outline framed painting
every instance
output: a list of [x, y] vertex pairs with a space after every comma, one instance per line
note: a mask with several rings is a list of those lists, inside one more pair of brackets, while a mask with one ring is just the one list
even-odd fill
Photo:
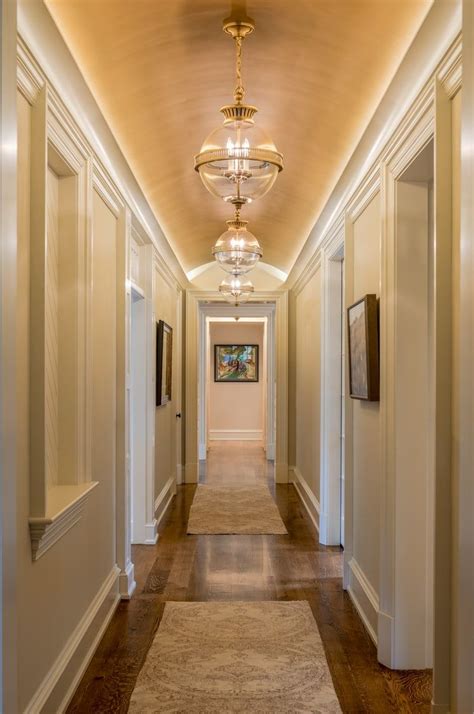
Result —
[[171, 327], [161, 319], [157, 324], [156, 357], [156, 406], [162, 406], [171, 401], [172, 395], [172, 342], [173, 332]]
[[364, 297], [349, 307], [347, 311], [348, 323], [349, 386], [351, 398], [368, 401], [379, 401], [379, 354], [378, 331], [378, 306], [376, 294], [369, 294]]
[[216, 344], [214, 347], [214, 382], [229, 382], [246, 383], [259, 381], [259, 346], [255, 344], [251, 345], [240, 344], [236, 345], [229, 344], [221, 345]]

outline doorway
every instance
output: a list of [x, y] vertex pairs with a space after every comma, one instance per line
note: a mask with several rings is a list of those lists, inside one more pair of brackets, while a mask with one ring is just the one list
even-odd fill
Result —
[[147, 366], [146, 303], [143, 292], [136, 286], [131, 287], [131, 329], [130, 352], [130, 447], [131, 495], [131, 542], [135, 544], [147, 542], [146, 513], [144, 506], [146, 499], [147, 436]]
[[[395, 238], [394, 293], [396, 297], [394, 308], [393, 379], [395, 397], [392, 406], [393, 492], [393, 509], [395, 542], [393, 567], [395, 574], [392, 605], [393, 619], [391, 648], [389, 666], [417, 669], [433, 667], [434, 533], [434, 502], [436, 430], [436, 370], [434, 342], [436, 331], [435, 299], [434, 158], [434, 143], [430, 140], [394, 181], [394, 232]], [[381, 661], [385, 659], [384, 644], [382, 640], [378, 648]]]
[[265, 353], [266, 349], [265, 338], [266, 318], [257, 318], [255, 322], [250, 318], [244, 318], [237, 321], [233, 318], [207, 318], [208, 357], [206, 387], [206, 442], [208, 447], [218, 441], [254, 442], [254, 446], [261, 446], [267, 454], [266, 423], [266, 395], [267, 383]]
[[[206, 305], [201, 308], [200, 335], [201, 347], [199, 365], [199, 415], [198, 420], [200, 469], [203, 470], [210, 445], [225, 441], [246, 442], [248, 446], [260, 445], [268, 462], [275, 462], [276, 440], [275, 329], [274, 324], [275, 306], [271, 304], [243, 306], [237, 308], [216, 304], [214, 306]], [[216, 380], [216, 365], [215, 358], [217, 346], [231, 344], [253, 346], [253, 354], [257, 355], [256, 381], [249, 383], [224, 383]]]
[[346, 330], [344, 284], [344, 235], [340, 231], [325, 250], [323, 258], [323, 280], [324, 290], [322, 296], [321, 315], [324, 337], [321, 364], [321, 407], [322, 411], [321, 454], [322, 465], [321, 472], [320, 542], [326, 545], [344, 546], [345, 470], [345, 336]]

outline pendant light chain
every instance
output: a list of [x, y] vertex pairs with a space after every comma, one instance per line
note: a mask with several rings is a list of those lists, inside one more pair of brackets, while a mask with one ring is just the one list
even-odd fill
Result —
[[242, 43], [243, 39], [240, 35], [235, 37], [236, 47], [236, 70], [237, 84], [234, 93], [234, 99], [238, 105], [241, 103], [244, 97], [245, 92], [242, 81], [242, 76], [241, 72], [242, 64]]

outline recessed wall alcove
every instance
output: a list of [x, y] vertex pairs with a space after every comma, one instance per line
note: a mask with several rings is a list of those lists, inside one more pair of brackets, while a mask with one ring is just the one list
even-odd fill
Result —
[[32, 133], [31, 184], [30, 263], [30, 525], [33, 559], [37, 559], [79, 520], [87, 494], [98, 484], [90, 480], [90, 455], [87, 412], [88, 388], [86, 376], [90, 345], [87, 338], [90, 297], [88, 263], [90, 256], [86, 226], [86, 162], [79, 149], [70, 139], [66, 140], [48, 110], [48, 96], [42, 92], [32, 110]]

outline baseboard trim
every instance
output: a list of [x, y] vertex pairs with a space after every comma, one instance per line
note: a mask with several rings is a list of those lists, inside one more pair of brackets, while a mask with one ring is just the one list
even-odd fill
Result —
[[311, 490], [309, 486], [296, 466], [292, 466], [290, 469], [291, 477], [292, 475], [291, 481], [295, 487], [296, 491], [310, 518], [317, 532], [319, 533], [320, 509], [320, 505], [318, 500]]
[[125, 570], [120, 572], [119, 579], [119, 590], [120, 596], [122, 600], [130, 600], [136, 588], [136, 582], [134, 578], [134, 565], [131, 561], [127, 565]]
[[380, 663], [391, 669], [394, 669], [393, 662], [393, 638], [394, 622], [393, 617], [384, 612], [379, 610], [377, 625], [378, 655], [378, 659]]
[[158, 495], [155, 501], [155, 514], [157, 526], [158, 527], [170, 504], [175, 494], [175, 480], [173, 476], [170, 477]]
[[[61, 714], [65, 711], [89, 663], [92, 658], [120, 600], [118, 585], [120, 571], [118, 567], [114, 566], [91, 603], [43, 681], [26, 708], [23, 714], [37, 714], [42, 711], [51, 711]], [[95, 621], [100, 618], [95, 634], [92, 632]], [[74, 667], [74, 660], [79, 658], [79, 662]]]
[[348, 563], [349, 575], [349, 582], [347, 590], [360, 617], [369, 635], [376, 647], [378, 643], [377, 630], [379, 615], [379, 600], [377, 594], [360, 567], [356, 560], [352, 557]]
[[209, 430], [209, 441], [263, 441], [263, 430], [258, 430], [240, 429], [236, 430], [224, 429], [218, 429], [214, 430]]
[[436, 704], [432, 702], [431, 705], [431, 710], [432, 714], [450, 714], [451, 711], [450, 706], [441, 704]]
[[156, 519], [153, 519], [152, 523], [146, 524], [145, 527], [145, 533], [146, 535], [144, 543], [146, 545], [156, 545], [158, 540], [157, 525], [158, 525]]

